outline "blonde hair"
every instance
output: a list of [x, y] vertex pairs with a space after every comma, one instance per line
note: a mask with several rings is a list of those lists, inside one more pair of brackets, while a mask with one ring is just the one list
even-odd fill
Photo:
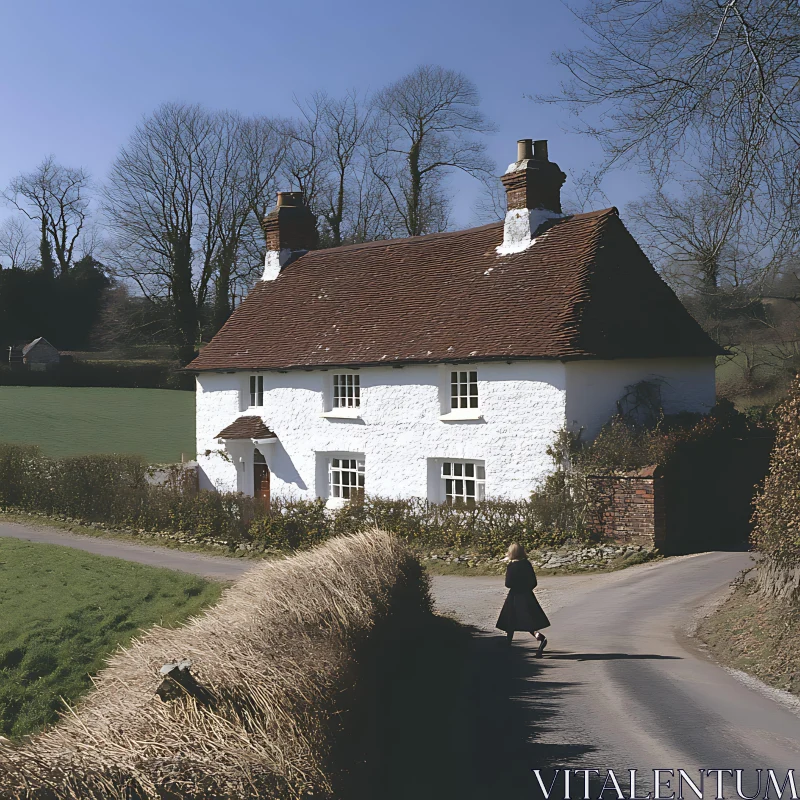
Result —
[[522, 560], [527, 557], [523, 546], [516, 542], [509, 545], [506, 556], [509, 560]]

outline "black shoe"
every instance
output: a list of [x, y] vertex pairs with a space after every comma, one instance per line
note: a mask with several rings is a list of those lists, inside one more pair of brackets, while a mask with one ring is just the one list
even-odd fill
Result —
[[543, 652], [547, 644], [547, 638], [543, 637], [540, 641], [538, 648], [535, 654], [535, 658], [543, 658]]

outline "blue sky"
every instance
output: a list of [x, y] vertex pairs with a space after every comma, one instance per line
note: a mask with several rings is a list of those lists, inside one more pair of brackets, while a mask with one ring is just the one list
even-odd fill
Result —
[[[556, 91], [563, 73], [551, 63], [551, 50], [580, 44], [584, 40], [574, 17], [561, 2], [410, 0], [400, 3], [247, 0], [220, 2], [174, 0], [125, 2], [0, 0], [0, 187], [14, 175], [32, 168], [51, 152], [64, 165], [87, 167], [99, 182], [137, 122], [163, 101], [178, 100], [253, 113], [291, 115], [293, 95], [303, 98], [319, 88], [338, 95], [351, 87], [373, 90], [427, 62], [463, 71], [479, 86], [484, 113], [499, 126], [487, 143], [501, 171], [515, 157], [515, 140], [526, 137], [550, 139], [550, 157], [566, 170], [587, 168], [602, 156], [597, 145], [588, 138], [565, 132], [572, 122], [565, 109], [532, 103], [524, 94]], [[642, 181], [633, 171], [613, 174], [603, 186], [611, 202], [621, 208], [643, 191]], [[469, 180], [458, 179], [453, 222], [457, 228], [469, 224], [477, 190]]]

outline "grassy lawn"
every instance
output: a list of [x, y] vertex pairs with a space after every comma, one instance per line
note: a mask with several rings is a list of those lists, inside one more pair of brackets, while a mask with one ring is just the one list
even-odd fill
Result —
[[172, 627], [218, 599], [222, 586], [195, 576], [94, 555], [63, 547], [0, 538], [0, 726], [0, 734], [13, 738], [30, 733], [57, 719], [57, 712], [64, 709], [60, 696], [72, 703], [91, 686], [89, 676], [103, 667], [105, 657], [144, 628], [156, 623]]
[[195, 456], [195, 393], [175, 390], [143, 389], [45, 387], [0, 387], [0, 441], [38, 445], [46, 455], [53, 457], [102, 453], [141, 454], [151, 463], [179, 462], [183, 453], [188, 460]]

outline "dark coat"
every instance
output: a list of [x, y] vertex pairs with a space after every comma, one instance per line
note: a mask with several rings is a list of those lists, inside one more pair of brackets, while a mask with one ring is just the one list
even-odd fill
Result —
[[533, 592], [537, 582], [534, 570], [529, 560], [511, 561], [506, 569], [505, 586], [510, 589], [499, 616], [496, 627], [507, 632], [520, 631], [531, 632], [549, 627], [550, 623], [544, 611], [538, 602]]

